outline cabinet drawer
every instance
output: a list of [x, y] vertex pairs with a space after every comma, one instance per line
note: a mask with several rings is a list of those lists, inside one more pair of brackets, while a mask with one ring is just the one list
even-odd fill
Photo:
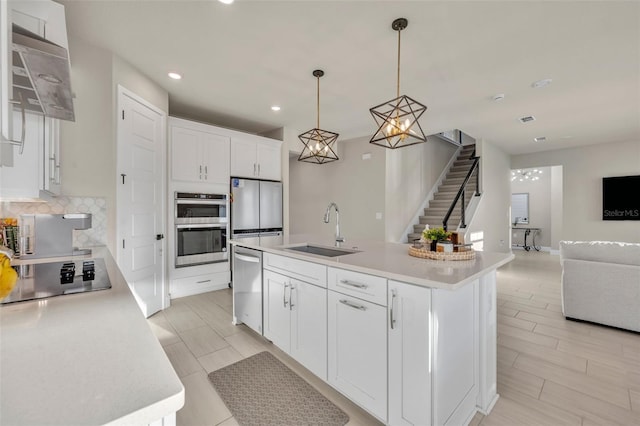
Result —
[[384, 278], [357, 272], [339, 269], [330, 267], [328, 270], [328, 288], [332, 290], [366, 300], [383, 306], [387, 306], [387, 280]]
[[323, 265], [269, 253], [264, 253], [263, 258], [263, 265], [264, 269], [271, 270], [285, 275], [297, 279], [326, 288], [327, 286], [327, 267]]
[[201, 293], [214, 290], [222, 289], [227, 287], [230, 281], [230, 271], [224, 271], [215, 273], [205, 274], [195, 276], [172, 279], [170, 282], [170, 295], [172, 299]]

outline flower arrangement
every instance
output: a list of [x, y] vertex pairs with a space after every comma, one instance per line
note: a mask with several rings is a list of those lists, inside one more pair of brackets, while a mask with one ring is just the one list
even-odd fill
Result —
[[424, 239], [437, 242], [437, 241], [441, 241], [449, 239], [452, 233], [444, 230], [444, 228], [440, 227], [438, 228], [425, 229], [422, 234]]

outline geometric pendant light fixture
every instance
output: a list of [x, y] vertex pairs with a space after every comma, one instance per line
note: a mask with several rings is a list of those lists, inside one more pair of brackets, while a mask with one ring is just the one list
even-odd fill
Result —
[[298, 136], [304, 145], [304, 147], [297, 161], [309, 162], [316, 164], [322, 164], [338, 160], [338, 157], [335, 151], [336, 143], [339, 134], [321, 129], [319, 124], [320, 120], [320, 98], [319, 79], [324, 75], [324, 71], [320, 70], [313, 70], [313, 76], [317, 78], [317, 124], [315, 128], [303, 133]]
[[370, 143], [392, 149], [399, 148], [428, 141], [418, 121], [420, 117], [426, 110], [426, 106], [405, 95], [400, 96], [400, 61], [401, 31], [407, 27], [408, 21], [404, 18], [400, 18], [393, 21], [392, 28], [398, 32], [397, 85], [397, 97], [370, 109], [372, 115], [378, 127], [376, 133], [372, 136]]

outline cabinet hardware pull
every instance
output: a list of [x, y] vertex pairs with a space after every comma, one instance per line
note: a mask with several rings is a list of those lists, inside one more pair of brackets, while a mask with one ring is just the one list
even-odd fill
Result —
[[394, 288], [391, 292], [392, 297], [391, 301], [390, 318], [390, 327], [391, 329], [395, 329], [396, 320], [394, 316], [394, 305], [397, 294], [395, 289]]
[[199, 168], [199, 179], [202, 180], [202, 165], [200, 165]]
[[49, 157], [49, 178], [50, 182], [55, 182], [56, 169], [55, 166], [56, 161], [55, 157]]
[[286, 299], [286, 289], [290, 286], [287, 284], [285, 284], [283, 290], [283, 306], [286, 308], [288, 304], [288, 301]]
[[291, 286], [290, 284], [289, 302], [289, 310], [292, 311], [294, 304], [292, 302], [292, 294], [294, 289], [293, 283]]
[[21, 117], [22, 121], [21, 132], [21, 138], [19, 141], [9, 140], [8, 143], [12, 145], [20, 147], [19, 154], [22, 155], [24, 150], [25, 139], [26, 129], [26, 119], [25, 104], [22, 97], [22, 93], [18, 93], [20, 100], [11, 100], [8, 102], [15, 105], [19, 104], [21, 107]]
[[212, 280], [210, 279], [206, 280], [197, 281], [196, 283], [204, 283], [209, 282]]
[[260, 176], [260, 165], [258, 162], [257, 168], [258, 172], [258, 176]]
[[359, 305], [354, 304], [346, 300], [343, 299], [339, 301], [341, 303], [352, 308], [364, 311], [367, 309], [365, 306]]
[[205, 180], [208, 180], [208, 166], [205, 165], [204, 168]]
[[346, 285], [361, 289], [365, 289], [369, 287], [368, 285], [364, 284], [355, 283], [347, 280], [340, 280], [340, 283]]
[[257, 176], [256, 171], [256, 163], [254, 163], [253, 166], [253, 172], [254, 176]]

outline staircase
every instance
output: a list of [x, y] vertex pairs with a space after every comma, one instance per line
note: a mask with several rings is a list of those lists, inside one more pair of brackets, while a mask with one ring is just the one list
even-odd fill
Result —
[[[443, 220], [459, 190], [467, 174], [473, 163], [473, 159], [470, 159], [475, 149], [475, 145], [465, 145], [454, 162], [434, 197], [429, 203], [429, 207], [424, 209], [424, 215], [419, 217], [419, 223], [414, 226], [414, 232], [407, 235], [410, 242], [420, 238], [426, 223], [431, 228], [443, 226]], [[477, 178], [478, 173], [475, 171], [466, 186], [465, 191], [465, 208], [468, 206], [475, 192]], [[461, 222], [461, 213], [460, 202], [459, 200], [449, 219], [448, 224], [448, 230], [456, 230]], [[469, 222], [470, 218], [467, 214], [465, 222]]]

